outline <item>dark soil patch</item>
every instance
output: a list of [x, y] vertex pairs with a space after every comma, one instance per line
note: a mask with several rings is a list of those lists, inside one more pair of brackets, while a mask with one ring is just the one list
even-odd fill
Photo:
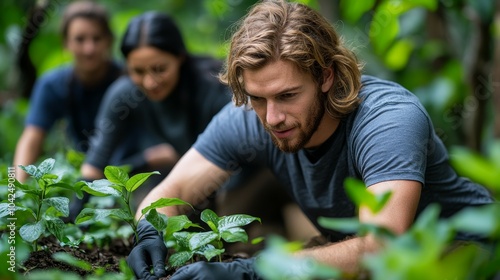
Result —
[[109, 272], [119, 272], [119, 265], [120, 259], [125, 258], [131, 250], [131, 246], [124, 243], [123, 240], [114, 240], [108, 245], [103, 248], [95, 246], [92, 247], [85, 244], [82, 244], [77, 248], [66, 246], [62, 247], [56, 239], [52, 236], [40, 239], [38, 243], [44, 249], [34, 252], [33, 251], [23, 265], [26, 268], [20, 271], [22, 273], [28, 273], [35, 270], [57, 269], [63, 271], [71, 271], [83, 276], [90, 273], [82, 269], [77, 268], [55, 260], [51, 256], [57, 252], [65, 252], [79, 259], [87, 262], [91, 264], [93, 269], [104, 267]]
[[[104, 267], [107, 272], [120, 272], [119, 264], [121, 259], [126, 258], [132, 249], [132, 238], [127, 244], [121, 240], [114, 240], [108, 245], [103, 248], [82, 244], [77, 248], [66, 246], [62, 247], [54, 236], [44, 238], [40, 239], [38, 243], [43, 249], [39, 251], [31, 253], [27, 260], [23, 264], [24, 268], [19, 271], [22, 274], [28, 274], [33, 271], [54, 269], [66, 272], [73, 272], [83, 276], [90, 274], [97, 268]], [[52, 255], [58, 252], [65, 252], [73, 256], [78, 259], [85, 261], [91, 264], [93, 269], [89, 271], [84, 270], [53, 259]], [[248, 256], [244, 254], [228, 254], [224, 253], [221, 257], [223, 262], [228, 262], [238, 258], [247, 258]], [[176, 268], [172, 268], [166, 272], [168, 276], [159, 279], [166, 280], [170, 279], [172, 274], [176, 272]], [[194, 256], [194, 262], [201, 261], [207, 261], [201, 256]], [[213, 261], [218, 258], [214, 258]]]

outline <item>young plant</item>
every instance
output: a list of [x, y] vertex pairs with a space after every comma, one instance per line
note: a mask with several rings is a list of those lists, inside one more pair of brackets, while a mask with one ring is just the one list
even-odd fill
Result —
[[[174, 225], [169, 227], [172, 218], [168, 218], [167, 234], [171, 233], [177, 244], [177, 252], [171, 255], [169, 259], [169, 264], [173, 266], [181, 266], [191, 259], [195, 254], [204, 256], [209, 261], [214, 257], [218, 257], [220, 262], [222, 253], [224, 254], [223, 241], [230, 243], [239, 242], [248, 242], [248, 235], [242, 227], [247, 225], [254, 221], [261, 221], [259, 218], [243, 214], [238, 214], [219, 217], [216, 213], [209, 209], [205, 209], [201, 214], [201, 220], [205, 222], [211, 230], [204, 232], [187, 232], [179, 231], [173, 232], [173, 227], [180, 228], [180, 226]], [[176, 222], [181, 221], [182, 227], [191, 225], [187, 217], [174, 221]]]
[[[132, 228], [137, 239], [137, 227], [138, 221], [134, 217], [131, 206], [132, 193], [137, 189], [152, 175], [160, 173], [156, 171], [147, 173], [140, 173], [130, 177], [124, 169], [114, 166], [106, 166], [104, 173], [106, 179], [96, 180], [90, 183], [83, 181], [77, 183], [77, 186], [91, 195], [98, 196], [111, 196], [118, 197], [125, 203], [126, 209], [100, 209], [86, 208], [81, 211], [74, 221], [77, 225], [89, 221], [96, 222], [108, 218], [112, 218], [124, 221], [129, 224]], [[175, 205], [184, 205], [188, 203], [178, 199], [161, 198], [143, 211], [143, 215], [152, 209]]]
[[70, 240], [63, 233], [66, 225], [60, 217], [67, 217], [69, 214], [69, 198], [55, 195], [54, 189], [61, 188], [75, 191], [78, 196], [82, 197], [83, 193], [69, 184], [58, 181], [58, 175], [48, 173], [54, 168], [55, 160], [51, 158], [45, 160], [38, 166], [31, 165], [27, 166], [19, 166], [26, 172], [37, 182], [31, 185], [26, 184], [22, 184], [17, 181], [13, 184], [16, 190], [24, 192], [22, 199], [16, 200], [15, 194], [4, 203], [0, 203], [0, 217], [9, 216], [13, 216], [16, 211], [28, 213], [28, 217], [23, 217], [29, 221], [19, 229], [19, 233], [23, 240], [27, 241], [33, 245], [33, 250], [37, 250], [37, 240], [45, 233], [49, 232], [55, 236], [59, 241], [70, 244]]

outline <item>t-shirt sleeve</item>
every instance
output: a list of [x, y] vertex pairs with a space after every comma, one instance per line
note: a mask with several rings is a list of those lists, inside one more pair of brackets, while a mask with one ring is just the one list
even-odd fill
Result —
[[25, 120], [25, 126], [36, 126], [46, 131], [50, 130], [53, 125], [56, 121], [64, 116], [64, 102], [65, 102], [63, 94], [64, 90], [64, 83], [61, 83], [62, 77], [59, 77], [59, 81], [55, 84], [54, 80], [54, 76], [60, 76], [56, 72], [52, 72], [45, 75], [38, 79], [34, 86], [30, 100], [30, 106], [29, 111]]
[[133, 109], [137, 106], [139, 101], [143, 99], [132, 95], [141, 93], [132, 90], [136, 88], [129, 83], [126, 78], [121, 78], [111, 85], [107, 91], [100, 106], [95, 125], [96, 129], [90, 141], [91, 145], [86, 155], [86, 162], [98, 168], [103, 168], [108, 165], [111, 158], [117, 147], [119, 147], [120, 139], [124, 138], [127, 132], [127, 128], [132, 122]]
[[232, 171], [238, 170], [241, 166], [255, 161], [257, 156], [255, 142], [262, 137], [259, 133], [255, 118], [253, 118], [252, 113], [241, 107], [237, 107], [233, 104], [229, 103], [215, 116], [202, 134], [198, 138], [193, 147], [207, 159], [219, 167], [225, 170]]
[[356, 129], [353, 133], [354, 137], [352, 151], [356, 165], [364, 182], [368, 186], [384, 181], [395, 180], [412, 180], [424, 183], [427, 153], [430, 136], [430, 120], [420, 107], [410, 102], [401, 102], [373, 109], [364, 119], [360, 121]]

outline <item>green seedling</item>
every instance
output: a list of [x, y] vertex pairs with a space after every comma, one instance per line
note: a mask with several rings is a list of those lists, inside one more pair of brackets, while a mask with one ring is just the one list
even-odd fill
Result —
[[[75, 223], [79, 224], [90, 221], [95, 222], [108, 218], [112, 218], [124, 221], [131, 226], [137, 239], [137, 227], [138, 221], [134, 217], [131, 206], [131, 200], [133, 192], [139, 188], [151, 175], [160, 174], [157, 171], [137, 174], [131, 177], [122, 168], [114, 166], [106, 166], [104, 173], [106, 179], [96, 180], [90, 183], [83, 181], [77, 183], [77, 186], [82, 190], [94, 196], [111, 196], [118, 197], [125, 203], [125, 209], [115, 208], [117, 209], [99, 209], [87, 208], [83, 209], [75, 219]], [[176, 205], [187, 205], [189, 204], [179, 199], [162, 198], [152, 204], [143, 210], [143, 215], [152, 209]]]
[[[223, 241], [230, 243], [239, 242], [248, 242], [248, 235], [242, 227], [247, 225], [255, 221], [261, 222], [260, 218], [255, 217], [243, 214], [238, 214], [219, 217], [216, 213], [209, 209], [205, 209], [201, 214], [201, 220], [205, 222], [211, 230], [203, 232], [189, 232], [179, 231], [173, 232], [172, 227], [169, 229], [167, 226], [167, 234], [171, 233], [177, 244], [176, 253], [172, 254], [169, 259], [169, 264], [173, 266], [180, 266], [192, 259], [195, 254], [204, 256], [209, 262], [213, 257], [217, 257], [221, 262], [221, 256], [224, 252]], [[182, 220], [183, 226], [191, 224], [182, 217]], [[167, 222], [170, 223], [170, 217]], [[175, 228], [180, 228], [180, 225]]]
[[9, 196], [6, 202], [0, 204], [0, 217], [8, 216], [13, 217], [17, 211], [29, 214], [25, 218], [27, 222], [19, 229], [19, 233], [23, 240], [33, 245], [33, 250], [37, 250], [37, 241], [43, 234], [48, 232], [54, 235], [60, 241], [64, 243], [70, 243], [70, 240], [63, 234], [66, 225], [60, 217], [67, 217], [69, 214], [69, 198], [54, 195], [56, 187], [70, 190], [76, 192], [77, 196], [82, 197], [83, 193], [78, 189], [66, 183], [58, 181], [58, 176], [50, 173], [54, 166], [55, 160], [51, 158], [45, 160], [38, 166], [31, 165], [27, 166], [19, 166], [32, 177], [37, 182], [30, 185], [26, 184], [22, 184], [16, 181], [8, 186], [15, 187], [17, 191], [21, 191], [24, 195], [17, 200], [15, 195]]

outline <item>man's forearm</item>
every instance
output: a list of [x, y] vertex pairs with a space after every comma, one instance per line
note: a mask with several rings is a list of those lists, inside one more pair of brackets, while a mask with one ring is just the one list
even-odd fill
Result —
[[373, 252], [380, 248], [380, 244], [371, 236], [367, 236], [365, 237], [355, 237], [344, 241], [338, 242], [303, 250], [297, 253], [297, 256], [302, 257], [311, 257], [320, 263], [335, 267], [347, 273], [352, 274], [359, 272], [359, 265], [362, 258], [366, 253]]

